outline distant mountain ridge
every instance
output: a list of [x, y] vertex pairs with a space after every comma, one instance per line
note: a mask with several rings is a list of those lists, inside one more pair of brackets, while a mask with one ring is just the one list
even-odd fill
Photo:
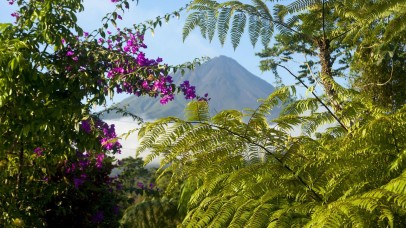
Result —
[[[273, 86], [264, 80], [254, 75], [241, 66], [240, 64], [231, 58], [224, 56], [220, 56], [212, 59], [201, 65], [196, 67], [194, 71], [187, 71], [183, 76], [178, 72], [173, 76], [174, 80], [178, 82], [186, 80], [189, 80], [191, 85], [196, 86], [197, 95], [202, 95], [208, 93], [211, 99], [209, 103], [211, 116], [223, 110], [230, 109], [242, 110], [245, 108], [251, 108], [255, 109], [258, 105], [257, 99], [266, 97], [276, 89]], [[189, 100], [184, 99], [180, 93], [174, 100], [165, 105], [161, 105], [158, 98], [132, 96], [125, 99], [115, 106], [122, 107], [127, 106], [126, 110], [145, 119], [156, 119], [169, 116], [184, 117], [184, 108]], [[101, 117], [104, 119], [117, 119], [122, 115], [112, 112]], [[275, 109], [270, 115], [275, 117], [279, 111]]]

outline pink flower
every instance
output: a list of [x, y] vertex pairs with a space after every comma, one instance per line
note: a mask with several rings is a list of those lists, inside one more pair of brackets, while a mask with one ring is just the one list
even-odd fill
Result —
[[18, 12], [15, 12], [11, 14], [11, 16], [16, 18], [16, 21], [20, 16]]
[[39, 147], [38, 147], [34, 149], [34, 153], [38, 156], [42, 156], [43, 154], [43, 149]]
[[105, 154], [101, 153], [97, 155], [96, 162], [96, 166], [97, 168], [101, 168], [103, 164], [103, 161], [105, 157]]

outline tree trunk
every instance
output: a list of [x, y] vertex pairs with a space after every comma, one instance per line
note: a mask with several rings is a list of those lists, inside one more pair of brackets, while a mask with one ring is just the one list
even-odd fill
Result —
[[333, 87], [331, 81], [333, 80], [332, 71], [332, 64], [330, 49], [330, 40], [328, 39], [321, 38], [316, 41], [319, 49], [319, 57], [321, 65], [321, 83], [323, 84], [325, 92], [330, 100], [330, 103], [333, 109], [336, 113], [342, 110], [342, 108], [339, 101], [338, 102], [337, 92]]

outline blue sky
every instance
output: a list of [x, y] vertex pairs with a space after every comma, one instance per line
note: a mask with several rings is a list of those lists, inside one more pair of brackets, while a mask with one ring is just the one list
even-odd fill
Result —
[[[188, 13], [183, 12], [179, 19], [171, 19], [168, 25], [164, 23], [162, 27], [155, 30], [155, 34], [147, 33], [145, 37], [145, 42], [149, 48], [145, 50], [146, 54], [149, 58], [154, 58], [159, 57], [163, 58], [165, 63], [176, 65], [204, 56], [213, 57], [223, 55], [231, 57], [238, 61], [241, 65], [254, 74], [267, 81], [272, 84], [274, 80], [271, 72], [261, 72], [258, 67], [259, 63], [259, 58], [254, 55], [262, 49], [260, 41], [254, 49], [249, 41], [247, 34], [244, 34], [239, 47], [234, 51], [228, 38], [223, 48], [220, 44], [216, 36], [211, 43], [201, 37], [200, 31], [196, 30], [183, 42], [182, 39], [182, 28]], [[184, 0], [171, 1], [165, 0], [139, 0], [138, 5], [131, 1], [130, 10], [123, 15], [123, 20], [118, 22], [118, 26], [129, 26], [168, 13], [178, 9], [190, 1]], [[110, 0], [84, 0], [85, 11], [78, 15], [78, 21], [80, 26], [86, 31], [91, 31], [101, 26], [101, 20], [105, 14], [114, 10], [115, 6]], [[0, 1], [0, 22], [11, 22], [15, 19], [10, 17], [11, 13], [16, 10], [16, 6], [9, 6], [7, 1]], [[291, 84], [294, 82], [287, 76], [286, 84]], [[120, 96], [114, 99], [116, 102], [124, 98]], [[291, 67], [294, 67], [294, 62]]]

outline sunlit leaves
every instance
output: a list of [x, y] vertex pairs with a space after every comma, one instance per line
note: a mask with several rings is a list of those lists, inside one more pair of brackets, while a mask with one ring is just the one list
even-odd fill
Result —
[[[262, 102], [256, 110], [247, 110], [244, 115], [248, 118], [247, 122], [241, 121], [242, 112], [234, 110], [223, 111], [209, 120], [199, 121], [195, 118], [190, 129], [180, 132], [176, 138], [167, 134], [158, 136], [157, 145], [150, 145], [155, 149], [159, 148], [166, 162], [162, 165], [170, 165], [173, 181], [184, 181], [201, 180], [188, 201], [188, 212], [182, 224], [193, 226], [232, 226], [239, 227], [249, 225], [253, 227], [330, 226], [350, 225], [369, 226], [376, 224], [383, 227], [387, 226], [403, 225], [404, 218], [406, 179], [402, 176], [406, 166], [404, 159], [405, 140], [402, 136], [406, 126], [400, 119], [405, 116], [405, 110], [400, 110], [393, 114], [388, 114], [378, 109], [371, 112], [374, 108], [369, 102], [358, 103], [359, 95], [351, 93], [353, 109], [359, 110], [357, 114], [348, 114], [356, 123], [349, 133], [342, 128], [333, 126], [312, 136], [318, 129], [335, 121], [329, 112], [320, 110], [318, 101], [313, 99], [300, 100], [289, 104], [281, 116], [269, 122], [265, 117], [269, 110], [289, 99], [290, 89], [285, 87], [277, 91]], [[291, 136], [288, 132], [301, 125], [308, 136]], [[162, 130], [161, 126], [153, 123], [146, 126], [153, 132], [155, 127]], [[372, 116], [365, 119], [357, 119], [368, 111]], [[187, 111], [195, 113], [195, 117], [199, 116], [199, 107]], [[189, 122], [177, 119], [174, 123], [181, 125]], [[162, 147], [158, 145], [170, 145], [170, 147]], [[171, 127], [164, 131], [172, 132]]]

